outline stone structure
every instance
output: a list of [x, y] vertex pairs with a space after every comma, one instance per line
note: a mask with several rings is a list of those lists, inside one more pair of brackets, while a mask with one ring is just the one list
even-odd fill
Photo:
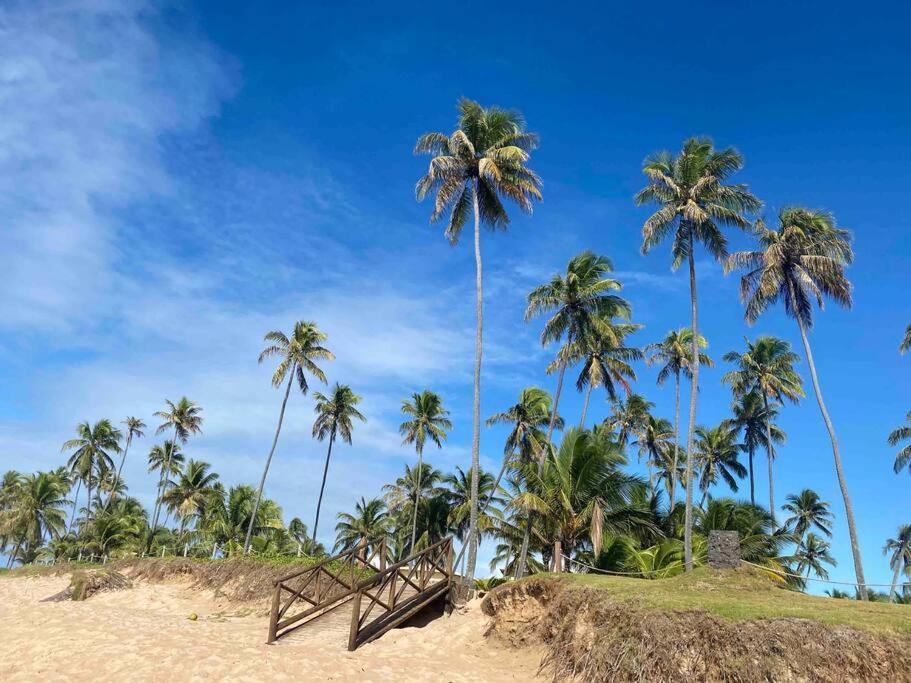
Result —
[[738, 531], [718, 531], [714, 530], [709, 532], [708, 545], [708, 563], [710, 567], [718, 569], [727, 569], [740, 567], [741, 562]]

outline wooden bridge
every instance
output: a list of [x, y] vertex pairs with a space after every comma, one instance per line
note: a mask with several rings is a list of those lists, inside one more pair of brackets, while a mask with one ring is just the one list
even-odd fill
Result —
[[351, 605], [347, 648], [351, 650], [378, 637], [406, 620], [431, 603], [445, 596], [449, 599], [453, 578], [453, 538], [448, 537], [388, 567], [385, 539], [378, 541], [372, 548], [365, 544], [328, 558], [316, 564], [283, 577], [275, 582], [269, 624], [268, 643], [329, 614], [332, 622], [340, 622], [341, 606]]

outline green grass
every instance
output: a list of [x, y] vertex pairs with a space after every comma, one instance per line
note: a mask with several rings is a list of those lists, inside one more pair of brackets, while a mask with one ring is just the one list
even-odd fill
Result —
[[652, 580], [589, 574], [562, 574], [558, 576], [573, 583], [605, 591], [613, 598], [634, 603], [638, 607], [649, 609], [674, 610], [703, 609], [731, 621], [770, 618], [793, 618], [810, 619], [832, 625], [845, 625], [872, 632], [911, 635], [911, 605], [888, 604], [813, 596], [781, 588], [756, 570], [721, 571], [701, 568], [688, 574], [666, 579]]

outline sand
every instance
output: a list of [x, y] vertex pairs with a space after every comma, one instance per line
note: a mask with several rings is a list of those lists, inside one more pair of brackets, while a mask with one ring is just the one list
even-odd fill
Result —
[[[347, 631], [342, 616], [295, 631], [273, 645], [265, 645], [267, 618], [263, 608], [218, 600], [208, 591], [191, 590], [182, 583], [138, 583], [132, 589], [98, 594], [83, 602], [46, 600], [67, 587], [69, 576], [55, 577], [0, 577], [0, 681], [34, 680], [39, 676], [46, 681], [115, 679], [186, 681], [227, 679], [241, 681], [280, 680], [401, 681], [525, 681], [536, 679], [541, 653], [530, 650], [505, 649], [484, 638], [487, 622], [476, 601], [448, 617], [437, 618], [422, 626], [396, 629], [351, 653], [345, 649]], [[195, 622], [188, 618], [191, 612], [199, 616]]]

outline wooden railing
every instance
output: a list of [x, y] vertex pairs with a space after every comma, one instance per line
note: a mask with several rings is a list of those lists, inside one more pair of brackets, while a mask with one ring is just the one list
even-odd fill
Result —
[[[320, 562], [276, 580], [274, 584], [267, 643], [272, 643], [279, 637], [338, 607], [354, 595], [365, 575], [373, 575], [386, 569], [387, 552], [385, 539], [381, 539], [371, 546], [361, 545], [325, 559]], [[289, 611], [298, 606], [304, 607], [302, 611], [286, 617]]]
[[[354, 595], [348, 646], [349, 651], [376, 638], [412, 616], [433, 601], [450, 592], [453, 578], [453, 547], [452, 538], [448, 537], [364, 580], [359, 584]], [[375, 607], [379, 608], [373, 619], [369, 618]]]

